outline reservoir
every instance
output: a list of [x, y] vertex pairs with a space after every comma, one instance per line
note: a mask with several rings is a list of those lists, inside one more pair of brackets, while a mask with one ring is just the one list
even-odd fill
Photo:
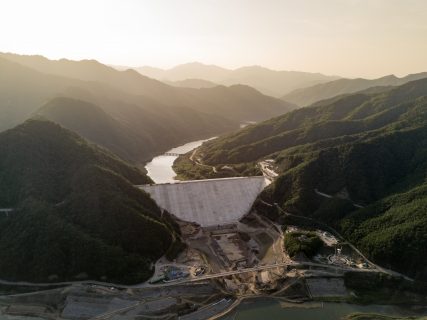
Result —
[[[236, 308], [226, 315], [220, 318], [222, 320], [258, 320], [260, 319], [271, 320], [343, 320], [347, 316], [353, 313], [374, 313], [400, 317], [419, 316], [423, 316], [427, 315], [427, 308], [416, 311], [409, 308], [389, 305], [361, 305], [345, 303], [321, 302], [309, 302], [297, 304], [282, 302], [275, 299], [265, 298], [244, 299]], [[156, 184], [165, 183], [174, 183], [176, 174], [173, 170], [172, 166], [177, 156], [166, 155], [162, 154], [152, 159], [145, 167], [149, 176]], [[214, 138], [209, 139], [193, 141], [171, 149], [165, 153], [172, 153], [183, 154], [191, 151], [200, 146], [204, 142]], [[191, 210], [183, 210], [186, 212], [191, 212]]]
[[[147, 175], [157, 184], [162, 183], [173, 183], [177, 181], [177, 180], [173, 178], [177, 175], [172, 168], [174, 162], [177, 158], [177, 156], [167, 155], [163, 154], [155, 157], [144, 167], [147, 171]], [[215, 138], [217, 137], [213, 137], [208, 139], [193, 141], [171, 149], [164, 153], [171, 153], [184, 154], [191, 151], [200, 146], [204, 142]], [[257, 122], [251, 121], [245, 121], [240, 124], [240, 129]]]
[[220, 319], [225, 320], [257, 320], [261, 319], [276, 320], [341, 320], [345, 317], [353, 313], [375, 313], [402, 317], [427, 315], [427, 309], [416, 312], [410, 309], [397, 306], [385, 305], [361, 305], [345, 303], [332, 303], [310, 302], [299, 304], [294, 304], [282, 302], [272, 299], [251, 299], [245, 300], [231, 312]]
[[[178, 181], [173, 178], [177, 175], [172, 168], [172, 166], [177, 156], [165, 155], [161, 155], [152, 159], [145, 167], [148, 173], [147, 174], [156, 184], [163, 183], [172, 183]], [[172, 153], [183, 154], [188, 152], [200, 146], [204, 142], [212, 139], [216, 137], [213, 137], [209, 139], [195, 141], [187, 143], [183, 145], [173, 148], [165, 153]]]

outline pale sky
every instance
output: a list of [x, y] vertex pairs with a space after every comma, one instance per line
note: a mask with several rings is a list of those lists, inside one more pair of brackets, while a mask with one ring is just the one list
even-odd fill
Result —
[[353, 77], [377, 77], [393, 73], [399, 76], [427, 70], [427, 0], [150, 0], [0, 0], [0, 51], [24, 54], [40, 54], [50, 58], [95, 59], [108, 64], [136, 66], [148, 65], [165, 68], [183, 63], [196, 61], [232, 68], [248, 65], [260, 65], [274, 69], [307, 71]]

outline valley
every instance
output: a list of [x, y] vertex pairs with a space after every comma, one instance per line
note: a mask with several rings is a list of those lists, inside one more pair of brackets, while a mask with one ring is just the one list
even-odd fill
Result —
[[[302, 317], [310, 317], [311, 312], [326, 319], [331, 319], [330, 309], [337, 301], [342, 310], [335, 315], [347, 315], [351, 312], [379, 312], [396, 316], [427, 315], [427, 310], [374, 305], [362, 307], [344, 303], [365, 299], [363, 291], [357, 294], [349, 279], [353, 277], [361, 279], [379, 276], [383, 274], [391, 279], [402, 277], [398, 273], [387, 270], [369, 261], [355, 248], [332, 229], [316, 229], [297, 222], [302, 219], [303, 223], [306, 218], [284, 213], [297, 220], [292, 224], [278, 224], [265, 217], [263, 213], [251, 207], [255, 197], [244, 199], [237, 195], [244, 185], [230, 185], [231, 189], [227, 189], [226, 184], [232, 182], [234, 178], [219, 178], [203, 181], [207, 186], [217, 184], [217, 187], [196, 188], [191, 191], [182, 189], [180, 196], [173, 195], [172, 188], [177, 189], [192, 182], [167, 181], [139, 187], [150, 194], [162, 210], [168, 209], [179, 229], [179, 235], [184, 246], [173, 261], [163, 257], [155, 262], [154, 273], [148, 281], [135, 285], [123, 285], [90, 280], [55, 283], [63, 288], [31, 293], [10, 295], [0, 299], [4, 314], [14, 319], [15, 315], [37, 316], [43, 319], [60, 317], [66, 319], [114, 319], [142, 316], [148, 319], [159, 316], [163, 319], [232, 319], [242, 317], [247, 318], [246, 312], [247, 308], [270, 306], [267, 312], [272, 316], [287, 315]], [[313, 234], [321, 240], [322, 248], [313, 256], [303, 255], [290, 256], [285, 237], [297, 233], [299, 238]], [[232, 220], [216, 217], [212, 224], [204, 225], [204, 220], [226, 210], [236, 211], [235, 204], [239, 201], [248, 203], [241, 215]], [[267, 181], [257, 193], [278, 178], [271, 160], [259, 164], [265, 176], [255, 177]], [[168, 154], [184, 152], [195, 154], [203, 141], [197, 141], [170, 150]], [[50, 287], [51, 283], [18, 283], [2, 281], [0, 285], [16, 287]], [[414, 304], [424, 303], [422, 295], [408, 296], [402, 291], [399, 299]], [[195, 210], [190, 216], [185, 208], [180, 214], [178, 205], [170, 201], [177, 201], [187, 193], [192, 196], [183, 200], [183, 204]], [[163, 191], [166, 202], [156, 197], [158, 191], [147, 191], [154, 186], [161, 187], [163, 182], [168, 188]], [[155, 180], [164, 178], [154, 171], [152, 177], [148, 169], [148, 177]], [[168, 161], [160, 172], [164, 172], [167, 165], [172, 171], [172, 162]], [[28, 305], [25, 299], [41, 302]], [[263, 202], [264, 206], [273, 207], [277, 204]], [[216, 188], [225, 191], [223, 195], [216, 192]], [[244, 182], [247, 178], [241, 177], [235, 180]], [[414, 281], [401, 279], [402, 283]]]
[[0, 55], [0, 320], [427, 320], [427, 47], [426, 0], [397, 1], [319, 0], [214, 0], [128, 0], [54, 1], [2, 0]]
[[175, 179], [176, 173], [172, 167], [174, 162], [178, 157], [179, 155], [187, 153], [193, 150], [198, 147], [204, 142], [214, 138], [209, 139], [189, 142], [181, 146], [175, 147], [171, 149], [163, 154], [153, 158], [150, 162], [145, 165], [145, 169], [147, 170], [147, 175], [156, 183], [171, 183], [176, 181]]

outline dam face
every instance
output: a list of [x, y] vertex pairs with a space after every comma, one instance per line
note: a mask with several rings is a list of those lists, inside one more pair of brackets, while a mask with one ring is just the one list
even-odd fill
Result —
[[151, 195], [159, 207], [166, 210], [182, 220], [197, 223], [203, 227], [215, 226], [234, 223], [241, 219], [251, 208], [253, 203], [260, 192], [268, 185], [268, 181], [262, 176], [255, 177], [243, 177], [216, 179], [186, 181], [169, 184], [143, 185], [137, 186]]

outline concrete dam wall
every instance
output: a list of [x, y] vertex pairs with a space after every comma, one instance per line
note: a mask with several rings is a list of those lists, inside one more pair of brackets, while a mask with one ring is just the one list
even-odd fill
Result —
[[144, 185], [138, 187], [150, 194], [160, 208], [164, 209], [185, 221], [195, 222], [199, 224], [203, 227], [222, 225], [236, 222], [248, 213], [254, 201], [261, 191], [268, 185], [268, 181], [263, 177], [258, 176], [256, 177], [244, 177], [187, 181], [168, 184]]

